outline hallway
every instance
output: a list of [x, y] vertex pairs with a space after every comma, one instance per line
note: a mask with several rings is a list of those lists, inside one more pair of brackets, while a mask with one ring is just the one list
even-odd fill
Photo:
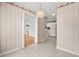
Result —
[[2, 56], [5, 57], [76, 57], [78, 56], [65, 52], [61, 51], [56, 49], [56, 38], [50, 37], [49, 40], [48, 40], [43, 43], [36, 44], [29, 46], [26, 48], [18, 50], [9, 54]]

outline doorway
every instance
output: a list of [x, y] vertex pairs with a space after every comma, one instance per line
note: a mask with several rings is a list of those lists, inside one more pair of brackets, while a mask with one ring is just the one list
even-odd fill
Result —
[[27, 14], [29, 15], [25, 14], [22, 14], [22, 48], [24, 48], [31, 45], [35, 43], [35, 32], [36, 34], [35, 29], [35, 16], [31, 15]]
[[51, 37], [56, 38], [56, 21], [49, 21], [47, 22], [46, 23], [46, 29], [47, 27], [46, 34], [46, 39], [50, 39], [48, 38]]

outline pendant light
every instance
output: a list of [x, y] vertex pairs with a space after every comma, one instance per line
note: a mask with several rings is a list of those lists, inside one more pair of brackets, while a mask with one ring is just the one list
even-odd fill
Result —
[[36, 15], [36, 16], [40, 18], [44, 17], [44, 13], [41, 7], [41, 1], [39, 5], [40, 5], [40, 8], [37, 10]]

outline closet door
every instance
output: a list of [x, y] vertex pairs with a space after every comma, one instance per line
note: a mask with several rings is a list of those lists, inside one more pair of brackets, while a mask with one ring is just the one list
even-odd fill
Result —
[[64, 8], [63, 7], [58, 9], [57, 10], [57, 47], [59, 48], [63, 48], [63, 18]]
[[0, 32], [1, 30], [0, 35], [0, 39], [1, 43], [0, 41], [1, 49], [1, 53], [5, 52], [7, 47], [6, 44], [7, 44], [6, 41], [7, 41], [6, 36], [6, 29], [7, 31], [6, 26], [6, 3], [0, 3], [1, 4], [0, 7], [0, 23], [1, 21], [0, 26]]
[[74, 3], [74, 48], [75, 52], [79, 53], [79, 3]]

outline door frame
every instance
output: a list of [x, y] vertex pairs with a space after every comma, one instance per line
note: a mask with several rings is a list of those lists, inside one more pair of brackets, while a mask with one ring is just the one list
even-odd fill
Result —
[[[24, 19], [25, 13], [21, 13], [22, 18], [21, 22], [22, 20], [21, 25], [21, 35], [22, 33], [21, 37], [22, 35], [21, 40], [21, 48], [25, 48], [24, 43], [25, 45], [24, 38]], [[34, 18], [35, 22], [35, 36], [34, 34], [35, 40], [34, 41], [37, 45], [38, 41], [38, 17], [35, 16], [35, 20]]]
[[24, 17], [25, 13], [21, 13], [22, 18], [21, 27], [22, 31], [21, 29], [22, 34], [21, 32], [22, 36], [21, 34], [22, 37], [21, 38], [22, 41], [21, 42], [21, 48], [25, 48], [24, 45]]

